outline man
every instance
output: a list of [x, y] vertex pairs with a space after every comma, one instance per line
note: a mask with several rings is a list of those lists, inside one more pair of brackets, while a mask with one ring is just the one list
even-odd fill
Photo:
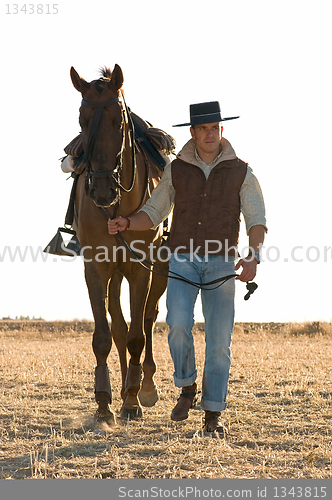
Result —
[[[248, 165], [238, 159], [231, 145], [222, 135], [222, 121], [231, 119], [221, 117], [219, 102], [214, 102], [190, 105], [190, 123], [175, 126], [190, 125], [191, 138], [171, 164], [166, 167], [160, 182], [147, 203], [138, 213], [128, 218], [116, 218], [108, 222], [108, 229], [110, 234], [126, 230], [146, 230], [161, 224], [174, 206], [170, 243], [171, 254], [169, 265], [171, 270], [190, 280], [204, 284], [242, 269], [237, 279], [244, 282], [253, 280], [259, 260], [259, 251], [264, 239], [266, 228], [264, 203], [259, 184]], [[221, 413], [226, 407], [226, 399], [230, 366], [230, 350], [234, 321], [234, 304], [235, 282], [232, 278], [220, 287], [210, 286], [201, 290], [202, 309], [205, 321], [205, 361], [203, 374], [201, 407], [205, 412], [204, 430], [208, 433], [226, 433], [221, 420]], [[194, 324], [194, 308], [199, 289], [187, 283], [169, 278], [167, 290], [167, 323], [169, 327], [168, 341], [174, 365], [174, 381], [176, 386], [183, 389], [170, 418], [175, 421], [185, 420], [197, 399], [197, 376], [192, 328]], [[239, 234], [240, 212], [244, 215], [251, 250], [247, 258], [235, 262]]]

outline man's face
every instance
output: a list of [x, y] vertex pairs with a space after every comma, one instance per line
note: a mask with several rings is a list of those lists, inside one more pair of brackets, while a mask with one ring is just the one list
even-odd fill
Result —
[[214, 154], [218, 156], [220, 149], [220, 142], [221, 140], [223, 127], [221, 126], [221, 122], [215, 122], [206, 124], [196, 125], [190, 128], [191, 135], [195, 141], [196, 147], [199, 154], [199, 150], [205, 154], [211, 155]]

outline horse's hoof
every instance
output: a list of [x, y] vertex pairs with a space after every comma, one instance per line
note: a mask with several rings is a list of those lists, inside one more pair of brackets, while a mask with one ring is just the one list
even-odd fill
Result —
[[104, 411], [97, 410], [95, 414], [95, 415], [94, 419], [97, 424], [105, 423], [110, 426], [112, 426], [116, 424], [116, 419], [115, 415], [112, 411], [108, 410], [102, 410]]
[[120, 418], [124, 420], [130, 420], [139, 419], [143, 417], [143, 412], [141, 406], [136, 406], [133, 408], [128, 408], [122, 407], [121, 411]]
[[151, 407], [155, 405], [158, 400], [159, 399], [157, 390], [156, 389], [153, 391], [147, 392], [141, 391], [143, 390], [140, 391], [138, 396], [141, 404], [146, 407]]

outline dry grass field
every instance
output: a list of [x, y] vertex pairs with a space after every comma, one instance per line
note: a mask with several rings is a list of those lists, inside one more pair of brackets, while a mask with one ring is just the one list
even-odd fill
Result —
[[[158, 369], [155, 378], [160, 391], [158, 403], [152, 408], [145, 408], [143, 421], [118, 422], [114, 427], [95, 427], [93, 419], [95, 408], [93, 389], [94, 357], [91, 346], [93, 325], [87, 322], [51, 323], [40, 321], [0, 321], [0, 477], [6, 479], [43, 478], [332, 478], [332, 325], [327, 323], [287, 324], [237, 324], [234, 331], [228, 405], [223, 415], [229, 434], [226, 439], [202, 436], [202, 412], [199, 408], [192, 410], [187, 421], [177, 423], [169, 421], [170, 411], [179, 394], [172, 381], [172, 366], [167, 344], [167, 331], [164, 324], [158, 324], [155, 333], [155, 353]], [[113, 407], [119, 415], [121, 405], [119, 392], [120, 376], [115, 347], [109, 357], [113, 394]], [[201, 378], [204, 346], [202, 325], [195, 325], [195, 340], [199, 373]]]

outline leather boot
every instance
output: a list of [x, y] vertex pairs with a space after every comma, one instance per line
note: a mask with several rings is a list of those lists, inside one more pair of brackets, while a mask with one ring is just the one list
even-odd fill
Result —
[[187, 419], [188, 417], [189, 410], [195, 406], [197, 401], [197, 392], [196, 394], [197, 385], [195, 382], [193, 385], [184, 387], [183, 388], [177, 403], [174, 408], [171, 414], [171, 420], [176, 421], [181, 421]]
[[209, 435], [213, 434], [217, 434], [221, 437], [225, 437], [226, 436], [228, 432], [226, 428], [223, 425], [221, 421], [221, 412], [216, 412], [205, 410], [205, 414], [204, 429], [203, 427], [204, 432], [208, 434]]

